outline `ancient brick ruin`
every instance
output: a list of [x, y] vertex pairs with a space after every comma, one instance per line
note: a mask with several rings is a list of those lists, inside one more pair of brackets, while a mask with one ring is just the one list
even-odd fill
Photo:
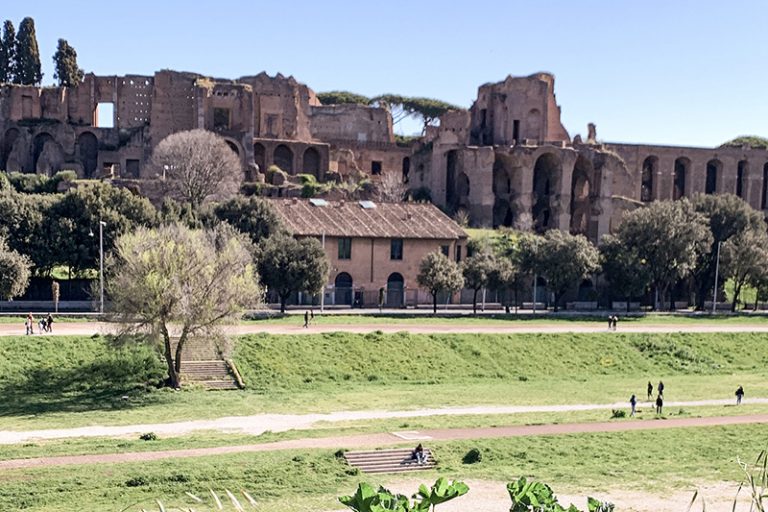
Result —
[[654, 199], [674, 199], [699, 193], [736, 193], [756, 208], [765, 210], [768, 190], [768, 148], [735, 147], [707, 148], [598, 143], [594, 125], [589, 125], [586, 139], [571, 137], [561, 123], [552, 74], [539, 73], [526, 77], [508, 77], [502, 82], [482, 85], [470, 110], [448, 112], [421, 139], [406, 147], [395, 143], [391, 115], [386, 109], [359, 105], [321, 105], [312, 89], [290, 77], [259, 75], [230, 80], [214, 79], [195, 74], [163, 70], [151, 76], [86, 76], [81, 86], [68, 88], [42, 88], [27, 86], [0, 87], [0, 169], [50, 175], [69, 168], [83, 178], [107, 178], [136, 183], [145, 191], [162, 176], [149, 163], [153, 147], [171, 133], [200, 127], [219, 133], [242, 160], [243, 181], [268, 181], [270, 194], [282, 195], [281, 183], [272, 183], [265, 170], [275, 164], [289, 175], [312, 174], [320, 181], [371, 178], [394, 173], [412, 189], [429, 189], [433, 201], [450, 213], [466, 210], [473, 225], [497, 227], [530, 224], [537, 230], [556, 228], [584, 234], [595, 241], [617, 224], [623, 211]]

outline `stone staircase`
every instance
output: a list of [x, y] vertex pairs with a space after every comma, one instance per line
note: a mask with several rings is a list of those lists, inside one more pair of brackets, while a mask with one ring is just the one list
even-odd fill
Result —
[[181, 366], [182, 378], [183, 382], [193, 383], [201, 385], [207, 389], [214, 390], [232, 390], [241, 388], [241, 383], [236, 376], [237, 373], [233, 363], [222, 360], [210, 360], [208, 361], [183, 361]]
[[381, 473], [406, 472], [435, 469], [436, 463], [431, 450], [425, 448], [426, 464], [418, 464], [412, 458], [412, 449], [396, 449], [369, 451], [345, 452], [344, 456], [348, 464], [366, 473]]

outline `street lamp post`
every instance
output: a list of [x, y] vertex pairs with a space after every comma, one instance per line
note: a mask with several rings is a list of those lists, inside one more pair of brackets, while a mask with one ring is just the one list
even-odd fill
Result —
[[717, 297], [718, 281], [719, 275], [719, 271], [720, 251], [722, 242], [718, 242], [717, 248], [716, 263], [715, 276], [713, 297], [712, 314], [716, 314]]
[[100, 260], [100, 314], [104, 314], [104, 262], [103, 239], [103, 227], [107, 225], [104, 221], [99, 221], [99, 238]]

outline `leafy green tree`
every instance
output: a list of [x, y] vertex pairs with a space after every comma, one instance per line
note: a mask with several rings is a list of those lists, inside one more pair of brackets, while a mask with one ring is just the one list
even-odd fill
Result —
[[477, 297], [480, 290], [489, 286], [492, 275], [499, 265], [490, 249], [484, 249], [476, 252], [462, 262], [461, 269], [465, 282], [465, 286], [473, 291], [473, 314], [476, 314], [477, 304]]
[[239, 231], [249, 236], [253, 244], [258, 244], [264, 239], [282, 230], [280, 219], [267, 200], [254, 196], [246, 197], [238, 196], [230, 200], [216, 205], [213, 211], [216, 218], [231, 225]]
[[34, 275], [47, 275], [55, 265], [54, 255], [57, 250], [51, 243], [51, 227], [46, 220], [46, 213], [55, 200], [55, 196], [22, 194], [14, 191], [5, 189], [0, 192], [0, 236], [6, 240], [10, 249], [25, 255], [32, 261]]
[[78, 67], [77, 60], [77, 54], [74, 48], [70, 46], [68, 42], [64, 39], [59, 39], [57, 49], [53, 57], [55, 68], [54, 79], [58, 79], [60, 86], [75, 86], [81, 83], [83, 79], [84, 73], [82, 69]]
[[8, 300], [23, 294], [28, 286], [31, 274], [31, 261], [26, 257], [15, 251], [9, 249], [5, 240], [0, 240], [0, 297], [4, 300]]
[[[700, 253], [692, 272], [695, 287], [697, 291], [696, 295], [697, 309], [703, 309], [704, 301], [712, 297], [715, 273], [718, 244], [727, 242], [734, 235], [753, 229], [761, 229], [764, 225], [762, 213], [754, 209], [744, 200], [733, 194], [698, 194], [691, 199], [694, 209], [705, 216], [712, 236], [711, 244], [707, 250]], [[717, 286], [723, 286], [721, 281]]]
[[31, 17], [25, 17], [20, 24], [16, 40], [16, 60], [14, 68], [14, 83], [25, 85], [36, 85], [41, 83], [43, 76], [41, 68], [40, 54], [36, 37], [34, 21]]
[[[166, 362], [170, 387], [179, 388], [185, 344], [191, 336], [201, 335], [213, 340], [224, 323], [235, 320], [245, 307], [258, 305], [261, 296], [251, 255], [247, 248], [248, 242], [231, 227], [220, 226], [213, 230], [193, 230], [180, 225], [166, 225], [154, 230], [142, 227], [121, 236], [116, 242], [114, 257], [109, 261], [107, 287], [117, 318], [127, 325], [124, 334], [151, 331], [155, 336], [140, 338], [151, 343], [156, 336], [163, 341], [158, 346]], [[171, 325], [178, 331], [178, 342], [173, 347]], [[125, 336], [134, 341], [135, 336]]]
[[612, 235], [605, 235], [600, 246], [600, 260], [603, 273], [610, 285], [612, 290], [625, 298], [627, 311], [629, 311], [632, 298], [643, 295], [646, 289], [650, 285], [651, 279], [647, 263], [641, 256], [637, 247], [625, 245], [622, 240]]
[[319, 241], [314, 238], [308, 238], [296, 239], [286, 234], [278, 234], [263, 239], [257, 250], [256, 260], [262, 285], [269, 290], [274, 290], [279, 297], [281, 312], [285, 312], [286, 303], [291, 294], [301, 291], [313, 294], [321, 293], [328, 279], [329, 263], [324, 251]]
[[749, 229], [732, 235], [722, 246], [722, 270], [724, 277], [733, 279], [734, 291], [732, 300], [731, 311], [735, 311], [741, 291], [744, 285], [750, 283], [759, 284], [768, 265], [768, 236], [764, 229]]
[[98, 268], [100, 252], [98, 235], [99, 221], [107, 223], [103, 230], [103, 242], [105, 254], [112, 250], [116, 241], [120, 236], [141, 226], [152, 227], [157, 225], [157, 211], [147, 199], [136, 195], [126, 189], [115, 187], [105, 183], [94, 183], [71, 190], [64, 194], [54, 196], [55, 200], [44, 212], [44, 223], [49, 234], [46, 241], [52, 254], [49, 259], [58, 265], [66, 265], [72, 272], [77, 273], [87, 269]]
[[372, 101], [368, 97], [347, 91], [330, 91], [326, 92], [318, 93], [317, 96], [320, 102], [324, 105], [358, 104], [359, 105], [367, 105]]
[[423, 122], [424, 127], [422, 133], [426, 131], [427, 126], [431, 125], [441, 116], [451, 110], [462, 110], [461, 107], [437, 99], [418, 97], [411, 97], [393, 94], [386, 94], [375, 97], [370, 101], [388, 109], [392, 115], [394, 125], [408, 117], [413, 117], [420, 118]]
[[705, 215], [696, 211], [690, 201], [684, 198], [677, 201], [655, 201], [640, 209], [625, 213], [615, 235], [625, 247], [629, 247], [636, 251], [639, 258], [647, 263], [648, 271], [657, 294], [657, 310], [659, 299], [663, 302], [669, 289], [679, 280], [690, 274], [701, 254], [705, 253], [711, 245], [712, 239]]
[[582, 235], [574, 235], [558, 230], [549, 230], [542, 236], [528, 234], [520, 238], [520, 255], [523, 268], [527, 268], [531, 272], [546, 279], [548, 287], [554, 295], [554, 308], [556, 312], [563, 295], [569, 288], [599, 269], [599, 254], [596, 248]]
[[433, 299], [433, 313], [437, 313], [437, 297], [440, 292], [451, 293], [461, 290], [464, 284], [464, 278], [458, 264], [455, 263], [440, 252], [433, 252], [426, 255], [420, 263], [420, 269], [417, 279], [418, 284], [429, 292]]
[[204, 201], [227, 199], [236, 195], [243, 180], [242, 166], [238, 157], [221, 137], [212, 132], [200, 129], [173, 133], [161, 141], [153, 151], [152, 164], [156, 173], [166, 185], [168, 194], [175, 199], [191, 204], [197, 213]]
[[13, 83], [15, 74], [16, 54], [16, 35], [13, 23], [9, 20], [5, 20], [3, 26], [2, 39], [0, 39], [0, 83]]

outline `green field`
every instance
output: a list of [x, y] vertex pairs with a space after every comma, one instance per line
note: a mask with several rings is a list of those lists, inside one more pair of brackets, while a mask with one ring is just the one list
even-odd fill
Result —
[[146, 347], [111, 348], [102, 337], [0, 337], [0, 429], [60, 428], [95, 424], [108, 425], [164, 422], [266, 412], [297, 413], [371, 409], [407, 409], [489, 404], [521, 405], [625, 402], [632, 393], [644, 396], [645, 382], [665, 380], [667, 400], [731, 398], [737, 385], [744, 385], [748, 397], [768, 397], [766, 370], [768, 333], [638, 334], [607, 333], [587, 334], [519, 334], [509, 335], [473, 334], [437, 335], [332, 333], [294, 336], [249, 335], [239, 338], [234, 357], [249, 389], [238, 392], [209, 392], [193, 389], [177, 392], [144, 384], [160, 381], [163, 371], [159, 358]]
[[[260, 509], [278, 512], [295, 512], [340, 509], [335, 499], [338, 495], [352, 493], [360, 480], [386, 484], [403, 477], [397, 474], [380, 477], [359, 475], [335, 458], [332, 451], [308, 450], [264, 453], [237, 454], [165, 461], [4, 471], [0, 488], [0, 511], [63, 512], [85, 509], [138, 511], [142, 508], [157, 510], [156, 498], [169, 507], [192, 507], [198, 510], [213, 510], [198, 505], [183, 493], [190, 492], [203, 496], [211, 488], [223, 495], [223, 489], [248, 490], [260, 503]], [[449, 478], [509, 481], [522, 475], [540, 479], [560, 489], [567, 488], [599, 497], [601, 492], [613, 488], [650, 490], [658, 492], [710, 482], [740, 480], [741, 474], [736, 459], [752, 460], [765, 445], [763, 425], [737, 426], [571, 435], [437, 443], [430, 444], [439, 462], [438, 471], [421, 473], [420, 479], [428, 484], [441, 474]], [[479, 448], [483, 462], [469, 465], [461, 461], [470, 448]]]

